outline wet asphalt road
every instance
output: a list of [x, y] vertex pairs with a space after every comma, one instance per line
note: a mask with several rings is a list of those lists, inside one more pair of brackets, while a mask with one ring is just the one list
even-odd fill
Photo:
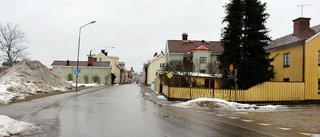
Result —
[[[144, 96], [140, 91], [140, 86], [133, 84], [126, 85], [112, 86], [100, 89], [96, 91], [76, 96], [68, 96], [70, 97], [60, 96], [61, 99], [39, 109], [31, 111], [31, 107], [27, 112], [22, 111], [17, 118], [28, 122], [37, 123], [43, 127], [44, 132], [33, 135], [37, 137], [48, 136], [75, 137], [181, 137], [253, 137], [276, 136], [298, 136], [298, 134], [285, 131], [278, 130], [272, 127], [258, 126], [255, 124], [220, 116], [218, 111], [205, 111], [177, 108], [164, 105], [159, 105], [148, 100]], [[14, 108], [8, 106], [7, 111], [14, 110]], [[2, 110], [6, 107], [0, 108]]]

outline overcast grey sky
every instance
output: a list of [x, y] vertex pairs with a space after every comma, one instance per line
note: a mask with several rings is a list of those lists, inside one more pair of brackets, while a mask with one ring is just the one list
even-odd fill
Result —
[[[77, 60], [77, 45], [80, 25], [81, 26], [94, 20], [97, 22], [82, 28], [81, 39], [80, 60], [86, 60], [90, 50], [94, 50], [97, 54], [102, 49], [108, 50], [110, 56], [118, 56], [122, 62], [126, 62], [126, 69], [133, 67], [136, 72], [142, 71], [143, 63], [152, 58], [154, 53], [165, 49], [166, 40], [171, 39], [181, 39], [181, 35], [185, 32], [189, 34], [189, 39], [196, 40], [203, 40], [218, 41], [220, 38], [221, 30], [223, 26], [222, 19], [225, 15], [223, 6], [230, 0], [0, 0], [0, 23], [4, 24], [8, 23], [19, 24], [21, 30], [25, 32], [29, 43], [25, 43], [28, 48], [29, 57], [33, 60], [39, 60], [45, 65], [49, 67], [54, 60]], [[320, 0], [262, 0], [262, 2], [267, 2], [267, 12], [271, 15], [267, 21], [267, 26], [271, 31], [269, 35], [274, 39], [292, 33], [293, 26], [292, 20], [301, 16], [301, 9], [296, 5], [307, 4], [311, 5], [305, 6], [303, 12], [304, 17], [311, 17], [311, 26], [320, 24]], [[105, 48], [107, 47], [116, 47], [115, 49]]]

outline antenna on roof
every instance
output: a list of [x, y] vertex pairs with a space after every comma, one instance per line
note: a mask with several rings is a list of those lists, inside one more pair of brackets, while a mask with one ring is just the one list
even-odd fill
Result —
[[303, 17], [303, 8], [306, 6], [312, 6], [314, 4], [303, 4], [299, 5], [296, 5], [301, 8], [301, 17]]

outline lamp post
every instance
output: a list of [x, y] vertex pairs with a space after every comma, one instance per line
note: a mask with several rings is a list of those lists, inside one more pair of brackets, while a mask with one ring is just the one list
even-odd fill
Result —
[[110, 48], [115, 49], [115, 47], [107, 47], [104, 49]]
[[78, 80], [80, 71], [79, 68], [79, 58], [80, 44], [81, 29], [82, 28], [88, 25], [95, 23], [97, 21], [93, 21], [84, 25], [79, 28], [79, 34], [78, 45], [77, 60], [77, 67], [75, 72], [76, 74], [76, 91], [78, 91]]

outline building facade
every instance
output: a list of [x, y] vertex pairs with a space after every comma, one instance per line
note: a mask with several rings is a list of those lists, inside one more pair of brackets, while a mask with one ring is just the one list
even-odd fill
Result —
[[[107, 84], [111, 84], [111, 67], [110, 62], [96, 62], [92, 60], [89, 59], [88, 61], [79, 61], [79, 66], [80, 72], [78, 75], [78, 82], [83, 84], [92, 83]], [[62, 78], [68, 81], [72, 81], [72, 82], [76, 83], [76, 75], [74, 71], [77, 69], [77, 61], [68, 61], [70, 60], [64, 61], [60, 61], [56, 60], [51, 64], [52, 68], [53, 72], [54, 72]]]
[[116, 77], [114, 81], [115, 84], [121, 84], [121, 81], [123, 81], [121, 78], [125, 75], [127, 74], [123, 74], [121, 73], [126, 73], [126, 70], [123, 70], [121, 66], [119, 64], [119, 57], [109, 56], [108, 57], [108, 52], [104, 51], [106, 50], [101, 50], [101, 52], [95, 55], [94, 54], [94, 58], [98, 61], [96, 62], [110, 62], [111, 64], [111, 73], [113, 73]]
[[275, 60], [272, 63], [273, 68], [275, 73], [275, 77], [272, 81], [300, 82], [304, 82], [304, 88], [305, 98], [308, 100], [316, 100], [320, 99], [320, 61], [320, 25], [310, 27], [310, 18], [305, 18], [301, 17], [293, 20], [293, 33], [279, 38], [271, 42], [269, 46], [266, 47], [266, 50], [270, 53], [270, 57], [274, 57]]
[[168, 40], [166, 44], [165, 52], [166, 62], [168, 62], [172, 60], [181, 60], [185, 63], [192, 63], [195, 67], [195, 72], [208, 73], [207, 66], [210, 63], [217, 63], [217, 57], [223, 52], [223, 48], [220, 41], [208, 41], [200, 40], [202, 41], [196, 40], [188, 40], [188, 34], [184, 33], [182, 35], [182, 39], [180, 40]]
[[165, 56], [162, 54], [158, 54], [160, 55], [157, 55], [153, 58], [144, 63], [143, 70], [143, 77], [141, 82], [147, 85], [150, 85], [154, 83], [155, 79], [157, 74], [156, 74], [158, 70], [161, 70], [164, 65], [166, 61]]

